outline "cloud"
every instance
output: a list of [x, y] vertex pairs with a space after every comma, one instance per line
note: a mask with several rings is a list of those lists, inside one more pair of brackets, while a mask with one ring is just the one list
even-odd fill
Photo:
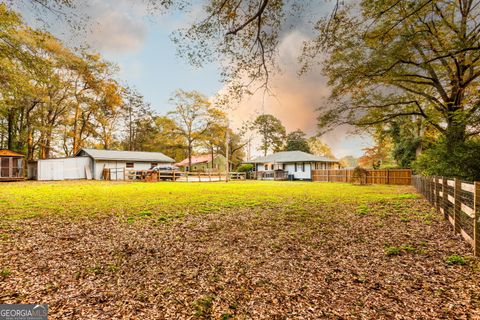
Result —
[[[282, 72], [273, 76], [271, 80], [271, 86], [274, 96], [264, 95], [262, 91], [245, 99], [229, 112], [233, 126], [239, 128], [244, 121], [251, 120], [263, 112], [274, 115], [281, 120], [288, 132], [300, 129], [310, 135], [318, 134], [317, 125], [318, 107], [325, 103], [330, 93], [326, 78], [321, 75], [320, 67], [315, 67], [306, 74], [300, 77], [298, 75], [298, 57], [301, 52], [304, 41], [309, 38], [306, 34], [298, 30], [294, 30], [285, 35], [281, 42], [279, 47], [280, 63], [282, 67]], [[342, 126], [322, 136], [321, 140], [330, 145], [335, 155], [339, 157], [350, 154], [359, 155], [368, 142], [368, 138], [348, 135], [351, 128]], [[257, 152], [251, 155], [256, 156]]]
[[92, 0], [88, 7], [90, 31], [87, 37], [87, 43], [95, 49], [103, 52], [126, 53], [139, 51], [143, 47], [147, 34], [147, 26], [144, 20], [145, 12], [139, 7], [120, 1], [106, 1], [100, 2]]
[[93, 27], [91, 32], [87, 38], [87, 42], [94, 48], [101, 51], [114, 52], [134, 52], [140, 50], [144, 43], [146, 35], [146, 29], [143, 24], [133, 20], [122, 12], [113, 11], [111, 12], [106, 12], [97, 18], [98, 23]]

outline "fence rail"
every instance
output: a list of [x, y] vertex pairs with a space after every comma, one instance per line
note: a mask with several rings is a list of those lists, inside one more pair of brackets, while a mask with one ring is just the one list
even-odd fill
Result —
[[270, 171], [255, 171], [254, 174], [254, 179], [259, 180], [287, 180], [288, 178], [288, 173], [287, 171], [279, 170], [274, 170]]
[[[410, 185], [412, 180], [412, 170], [408, 169], [386, 169], [382, 170], [367, 170], [366, 181], [367, 184], [381, 184], [404, 185]], [[312, 170], [312, 181], [325, 182], [352, 182], [354, 169], [338, 169], [336, 170]]]
[[471, 183], [462, 181], [458, 179], [450, 179], [443, 177], [428, 177], [414, 176], [412, 182], [416, 189], [439, 211], [443, 214], [445, 218], [452, 224], [454, 232], [461, 235], [473, 248], [475, 257], [480, 255], [480, 182]]
[[123, 168], [104, 168], [102, 176], [104, 180], [141, 181], [151, 182], [162, 181], [194, 182], [203, 182], [226, 181], [228, 176], [228, 180], [246, 180], [246, 173], [238, 172], [230, 172], [229, 174], [218, 172], [187, 172], [171, 171], [135, 170]]

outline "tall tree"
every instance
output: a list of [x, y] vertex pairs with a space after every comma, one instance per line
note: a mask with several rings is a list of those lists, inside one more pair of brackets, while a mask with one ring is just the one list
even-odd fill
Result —
[[109, 147], [116, 145], [117, 124], [121, 110], [123, 90], [113, 78], [116, 69], [113, 65], [105, 61], [98, 55], [80, 49], [78, 53], [67, 48], [57, 39], [48, 33], [29, 28], [17, 14], [7, 8], [6, 4], [0, 4], [0, 97], [0, 146], [26, 153], [29, 160], [37, 156], [41, 158], [48, 158], [55, 154], [71, 155], [85, 144]]
[[446, 140], [447, 148], [451, 150], [470, 137], [479, 134], [478, 125], [480, 121], [480, 101], [478, 97], [480, 70], [480, 19], [480, 2], [471, 0], [407, 0], [403, 1], [363, 0], [358, 7], [346, 6], [340, 9], [334, 21], [320, 21], [317, 25], [319, 36], [305, 48], [305, 57], [315, 57], [321, 52], [328, 57], [324, 64], [324, 70], [333, 88], [331, 99], [335, 107], [324, 111], [320, 119], [321, 127], [331, 127], [344, 123], [360, 126], [370, 126], [397, 118], [414, 115], [422, 118], [438, 131]]
[[311, 136], [307, 141], [309, 146], [310, 152], [314, 154], [315, 155], [324, 156], [332, 159], [336, 159], [330, 147], [325, 143], [321, 141], [318, 137], [314, 136]]
[[226, 114], [222, 111], [218, 109], [210, 109], [210, 116], [213, 120], [211, 124], [209, 129], [202, 135], [200, 143], [204, 146], [213, 159], [214, 155], [219, 153], [221, 149], [225, 146], [227, 134], [228, 126], [228, 119]]
[[286, 137], [286, 142], [285, 151], [301, 151], [309, 153], [311, 152], [310, 147], [306, 138], [306, 134], [302, 131], [299, 129], [297, 130], [289, 133]]
[[363, 149], [364, 153], [365, 154], [358, 159], [358, 164], [363, 167], [367, 168], [380, 169], [380, 167], [387, 167], [393, 165], [392, 160], [392, 145], [390, 137], [381, 131], [378, 131], [373, 135], [375, 143], [374, 145]]
[[281, 121], [272, 115], [265, 114], [257, 117], [253, 123], [251, 129], [259, 133], [261, 137], [261, 145], [260, 150], [263, 150], [265, 157], [270, 149], [275, 152], [282, 150], [285, 140], [286, 134], [286, 130]]
[[155, 121], [149, 104], [145, 102], [144, 97], [136, 90], [130, 87], [126, 87], [123, 94], [124, 98], [123, 112], [125, 127], [125, 131], [124, 148], [129, 151], [142, 150], [142, 143], [140, 141], [146, 136], [151, 136], [146, 128], [146, 124], [149, 123], [153, 124]]
[[172, 118], [176, 124], [176, 129], [178, 133], [185, 138], [187, 146], [187, 151], [189, 167], [191, 167], [192, 157], [194, 144], [202, 139], [204, 134], [208, 131], [216, 120], [212, 117], [216, 113], [207, 98], [202, 94], [196, 91], [191, 91], [177, 90], [171, 101], [176, 106], [174, 111], [168, 113]]

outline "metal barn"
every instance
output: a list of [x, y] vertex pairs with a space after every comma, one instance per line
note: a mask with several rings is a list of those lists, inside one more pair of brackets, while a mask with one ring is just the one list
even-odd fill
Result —
[[176, 161], [159, 152], [122, 151], [90, 149], [85, 148], [80, 150], [74, 157], [66, 158], [37, 160], [29, 163], [29, 167], [28, 178], [38, 180], [63, 180], [90, 179], [101, 180], [106, 169], [108, 169], [111, 180], [125, 180], [125, 170], [147, 170], [154, 166], [161, 164], [172, 164]]

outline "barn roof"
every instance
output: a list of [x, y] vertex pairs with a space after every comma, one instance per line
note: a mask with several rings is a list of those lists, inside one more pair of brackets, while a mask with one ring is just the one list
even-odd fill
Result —
[[[212, 158], [212, 155], [210, 154], [206, 154], [202, 155], [194, 156], [191, 157], [191, 161], [192, 165], [195, 164], [207, 163], [212, 161], [212, 159], [215, 159], [220, 156], [224, 157], [222, 156], [224, 155], [216, 155]], [[175, 165], [181, 167], [185, 166], [188, 166], [189, 163], [189, 159], [187, 158], [178, 163]]]
[[0, 149], [0, 156], [11, 157], [24, 157], [24, 155], [7, 149]]
[[263, 157], [258, 157], [246, 162], [249, 163], [277, 163], [298, 162], [338, 162], [338, 160], [333, 159], [323, 156], [319, 156], [304, 152], [300, 151], [285, 151], [281, 152], [274, 153]]
[[92, 149], [84, 148], [79, 151], [76, 155], [77, 156], [85, 154], [96, 160], [129, 161], [152, 162], [156, 162], [173, 163], [176, 161], [160, 152], [152, 152], [130, 151], [103, 150], [96, 149]]

